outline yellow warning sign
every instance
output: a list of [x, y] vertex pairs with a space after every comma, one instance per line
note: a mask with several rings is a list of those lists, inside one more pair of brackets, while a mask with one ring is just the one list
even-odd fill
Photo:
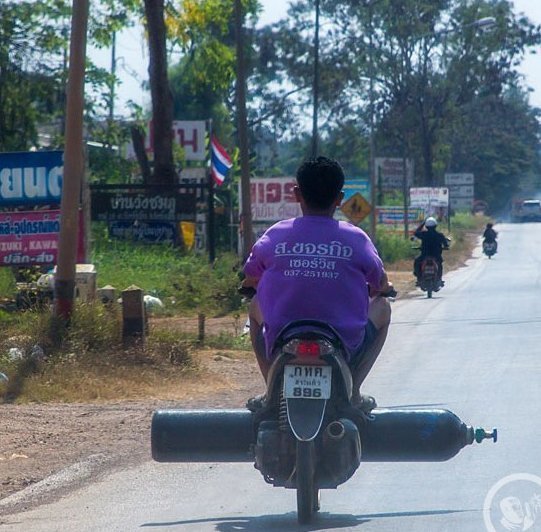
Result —
[[344, 203], [340, 207], [342, 211], [349, 219], [352, 223], [356, 225], [369, 215], [371, 211], [371, 204], [358, 192], [353, 195]]

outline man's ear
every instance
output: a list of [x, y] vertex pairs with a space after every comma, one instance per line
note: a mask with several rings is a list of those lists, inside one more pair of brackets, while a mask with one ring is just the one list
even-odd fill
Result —
[[338, 196], [335, 202], [335, 206], [338, 207], [340, 206], [344, 198], [344, 193], [345, 192], [341, 191]]
[[297, 203], [301, 203], [302, 195], [301, 191], [298, 185], [295, 185], [293, 190], [294, 192], [295, 198]]

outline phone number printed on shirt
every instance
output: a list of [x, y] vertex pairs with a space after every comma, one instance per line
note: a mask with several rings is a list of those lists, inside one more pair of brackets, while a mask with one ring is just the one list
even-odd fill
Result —
[[326, 279], [338, 279], [340, 274], [337, 272], [331, 271], [309, 270], [291, 269], [289, 270], [284, 270], [284, 276], [289, 277], [319, 278]]

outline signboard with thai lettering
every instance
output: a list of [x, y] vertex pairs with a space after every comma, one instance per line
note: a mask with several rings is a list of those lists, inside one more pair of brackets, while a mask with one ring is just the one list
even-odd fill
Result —
[[109, 230], [109, 234], [111, 237], [147, 243], [166, 242], [173, 243], [177, 237], [177, 228], [175, 222], [147, 222], [111, 221], [108, 226]]
[[360, 193], [363, 197], [367, 199], [371, 197], [371, 190], [370, 183], [369, 179], [357, 178], [346, 178], [343, 188], [344, 197], [343, 202], [345, 202], [352, 196], [356, 193]]
[[474, 186], [475, 182], [473, 173], [448, 173], [444, 175], [445, 183], [449, 187], [450, 201], [450, 206], [453, 210], [458, 211], [462, 210], [471, 211], [473, 207], [475, 194]]
[[447, 188], [443, 187], [412, 187], [410, 190], [410, 206], [415, 207], [424, 208], [425, 210], [436, 207], [448, 207], [449, 203], [449, 192]]
[[[375, 173], [378, 186], [381, 191], [385, 191], [402, 190], [404, 186], [404, 158], [378, 158], [375, 159]], [[414, 168], [414, 163], [412, 159], [406, 159], [405, 163], [406, 169], [406, 186], [410, 187], [413, 182]]]
[[[186, 161], [204, 161], [207, 157], [207, 151], [205, 141], [206, 129], [206, 125], [205, 121], [181, 121], [175, 120], [172, 124], [173, 143], [178, 145], [183, 148]], [[145, 147], [147, 152], [153, 153], [154, 149], [154, 134], [152, 120], [148, 125], [148, 134], [145, 140]]]
[[[45, 210], [43, 211], [28, 211], [6, 212], [0, 213], [0, 266], [28, 266], [44, 264], [55, 264], [57, 260], [59, 229], [60, 231], [60, 210]], [[82, 253], [83, 247], [82, 215], [79, 223], [78, 246], [77, 262], [84, 262]]]
[[450, 186], [463, 185], [467, 185], [474, 186], [474, 173], [446, 173], [444, 176], [445, 185]]
[[279, 177], [275, 178], [261, 178], [253, 179], [250, 184], [252, 215], [253, 222], [261, 222], [265, 221], [274, 222], [303, 215], [300, 206], [296, 200], [294, 192], [296, 181], [294, 177]]
[[92, 188], [92, 203], [91, 214], [92, 220], [98, 221], [149, 222], [164, 222], [195, 221], [196, 213], [196, 198], [193, 191], [184, 193], [162, 192], [157, 190], [143, 191], [142, 192], [125, 190], [115, 192], [99, 190]]
[[[376, 208], [377, 222], [378, 224], [382, 224], [388, 226], [404, 226], [404, 207], [398, 206], [379, 206]], [[424, 220], [425, 214], [424, 209], [420, 208], [412, 208], [408, 210], [408, 223], [411, 225], [419, 224]]]
[[39, 151], [37, 152], [24, 152], [0, 153], [0, 206], [9, 206], [14, 205], [23, 206], [27, 205], [60, 204], [63, 173], [63, 151]]

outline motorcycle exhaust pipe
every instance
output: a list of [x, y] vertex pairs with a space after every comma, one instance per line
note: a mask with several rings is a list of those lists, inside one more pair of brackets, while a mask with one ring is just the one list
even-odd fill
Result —
[[325, 432], [326, 436], [331, 440], [337, 441], [343, 439], [345, 433], [345, 429], [344, 424], [340, 421], [333, 421], [326, 426]]

